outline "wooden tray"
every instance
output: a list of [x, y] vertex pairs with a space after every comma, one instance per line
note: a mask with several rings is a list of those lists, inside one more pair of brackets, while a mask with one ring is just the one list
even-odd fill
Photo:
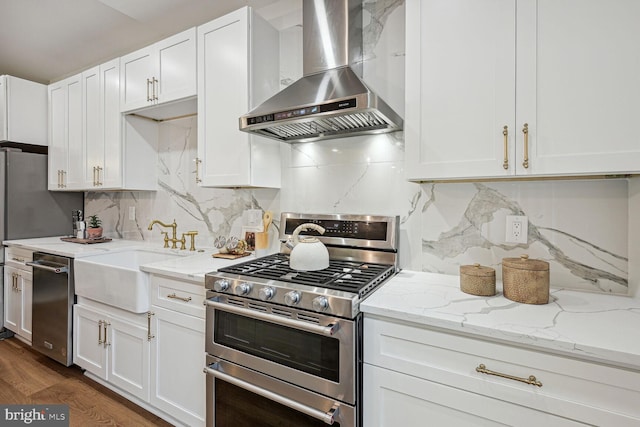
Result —
[[227, 259], [231, 259], [232, 260], [251, 255], [251, 252], [245, 252], [241, 254], [217, 253], [213, 254], [212, 253], [212, 257], [217, 258]]
[[112, 241], [112, 240], [113, 239], [109, 238], [89, 239], [83, 239], [71, 237], [63, 237], [59, 238], [63, 241], [68, 242], [83, 244], [89, 244], [102, 243]]

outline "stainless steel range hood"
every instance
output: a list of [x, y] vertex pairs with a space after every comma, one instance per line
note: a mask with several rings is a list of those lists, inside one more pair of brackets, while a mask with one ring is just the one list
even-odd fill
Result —
[[384, 133], [402, 130], [403, 119], [361, 81], [362, 71], [362, 0], [303, 0], [303, 77], [240, 118], [240, 130], [286, 142], [304, 142], [366, 134]]

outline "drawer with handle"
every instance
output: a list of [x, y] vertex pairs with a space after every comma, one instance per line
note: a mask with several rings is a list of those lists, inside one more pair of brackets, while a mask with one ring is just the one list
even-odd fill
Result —
[[5, 249], [5, 264], [19, 268], [28, 269], [32, 269], [26, 265], [27, 262], [31, 262], [33, 259], [33, 251], [31, 250], [15, 247], [10, 246]]
[[173, 310], [198, 317], [204, 318], [205, 314], [205, 308], [203, 304], [205, 297], [205, 291], [204, 284], [177, 280], [162, 276], [152, 274], [151, 279], [152, 304], [158, 306]]
[[366, 363], [476, 393], [569, 418], [590, 424], [605, 425], [614, 420], [616, 425], [639, 425], [640, 421], [640, 372], [552, 353], [539, 349], [521, 347], [497, 340], [493, 341], [470, 335], [462, 335], [440, 329], [401, 323], [365, 316], [364, 329], [364, 359]]

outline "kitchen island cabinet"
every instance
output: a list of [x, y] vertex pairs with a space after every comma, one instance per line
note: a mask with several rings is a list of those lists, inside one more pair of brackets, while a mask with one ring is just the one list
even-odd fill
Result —
[[603, 175], [637, 173], [640, 169], [640, 143], [634, 120], [640, 113], [640, 105], [635, 101], [640, 94], [640, 63], [632, 53], [639, 36], [640, 3], [627, 0], [589, 0], [576, 7], [573, 2], [548, 0], [493, 0], [479, 3], [471, 1], [409, 0], [406, 7], [406, 34], [416, 35], [406, 39], [406, 110], [405, 129], [407, 178], [416, 181], [559, 176]]
[[279, 188], [281, 184], [281, 166], [280, 143], [243, 132], [239, 130], [239, 117], [247, 112], [278, 91], [279, 87], [279, 43], [278, 32], [247, 6], [236, 11], [198, 27], [197, 32], [198, 44], [198, 157], [196, 161], [196, 181], [203, 187], [264, 187]]
[[459, 277], [406, 271], [400, 273], [364, 301], [361, 308], [364, 313], [364, 424], [375, 426], [412, 414], [406, 425], [422, 425], [420, 420], [433, 419], [444, 425], [535, 425], [601, 425], [634, 426], [640, 424], [640, 411], [636, 403], [640, 397], [640, 338], [632, 320], [640, 302], [626, 297], [552, 289], [550, 304], [532, 305], [515, 303], [498, 294], [492, 297], [475, 297], [459, 291]]

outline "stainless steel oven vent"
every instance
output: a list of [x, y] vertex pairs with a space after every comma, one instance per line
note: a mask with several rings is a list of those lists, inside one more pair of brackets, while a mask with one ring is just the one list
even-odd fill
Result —
[[266, 101], [239, 119], [240, 130], [286, 142], [305, 142], [363, 134], [382, 133], [402, 130], [403, 120], [393, 109], [373, 92], [362, 80], [362, 0], [304, 0], [303, 5], [303, 77]]

